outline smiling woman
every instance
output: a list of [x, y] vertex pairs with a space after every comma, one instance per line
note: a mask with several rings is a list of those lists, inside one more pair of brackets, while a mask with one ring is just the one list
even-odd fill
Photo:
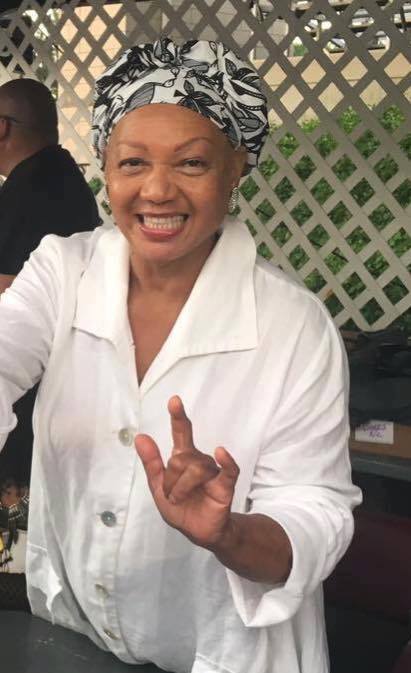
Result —
[[130, 324], [133, 336], [138, 377], [142, 379], [168, 336], [204, 264], [215, 244], [224, 218], [227, 213], [229, 198], [243, 171], [246, 158], [243, 148], [235, 150], [220, 129], [206, 118], [184, 107], [159, 103], [133, 110], [124, 116], [115, 127], [105, 150], [105, 170], [107, 190], [116, 224], [129, 242], [132, 277], [128, 299]]
[[247, 226], [229, 214], [240, 177], [256, 166], [268, 128], [265, 101], [256, 72], [221, 43], [191, 41], [179, 47], [167, 39], [127, 50], [97, 82], [93, 124], [95, 149], [103, 164], [115, 227], [62, 239], [47, 236], [0, 303], [0, 426], [4, 434], [14, 427], [12, 404], [25, 388], [42, 377], [36, 408], [32, 496], [28, 548], [28, 590], [33, 613], [87, 635], [128, 664], [152, 662], [164, 670], [186, 673], [326, 673], [328, 669], [321, 586], [349, 544], [353, 526], [351, 511], [361, 494], [351, 483], [347, 446], [348, 427], [346, 366], [340, 340], [328, 314], [315, 297], [259, 258]]
[[[140, 280], [145, 273], [144, 262], [152, 267], [156, 264], [173, 266], [173, 274], [185, 272], [188, 265], [191, 275], [197, 275], [214, 244], [216, 235], [227, 213], [230, 194], [240, 179], [246, 158], [244, 150], [234, 150], [225, 135], [207, 119], [186, 108], [168, 104], [157, 104], [134, 110], [121, 119], [113, 131], [106, 150], [105, 171], [108, 192], [116, 223], [130, 243], [135, 274]], [[135, 142], [139, 138], [144, 138], [144, 143]]]

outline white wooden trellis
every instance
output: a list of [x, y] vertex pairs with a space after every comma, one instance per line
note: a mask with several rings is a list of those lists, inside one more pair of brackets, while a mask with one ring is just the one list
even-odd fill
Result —
[[[17, 76], [45, 77], [45, 84], [58, 90], [62, 140], [85, 170], [88, 180], [102, 175], [89, 146], [89, 123], [94, 79], [123, 48], [167, 35], [180, 42], [189, 38], [222, 40], [255, 64], [264, 82], [274, 128], [262, 154], [263, 165], [274, 167], [270, 173], [256, 169], [244, 187], [241, 210], [254, 232], [258, 249], [291, 274], [310, 284], [314, 278], [318, 295], [327, 303], [339, 326], [351, 320], [362, 329], [380, 329], [411, 310], [410, 272], [411, 268], [411, 176], [410, 165], [411, 107], [411, 3], [398, 0], [254, 0], [131, 0], [105, 4], [100, 1], [22, 0], [17, 10], [7, 15], [9, 20], [0, 31], [0, 56], [9, 56], [7, 67], [0, 62], [0, 83]], [[341, 127], [341, 117], [350, 107], [357, 113], [355, 128], [348, 132]], [[384, 113], [394, 106], [400, 113], [396, 128], [383, 128]], [[392, 158], [393, 174], [383, 180], [377, 165], [388, 156]], [[375, 142], [368, 156], [363, 156], [358, 146], [366, 132]], [[376, 229], [376, 210], [385, 208], [389, 223]], [[350, 159], [352, 175], [339, 174], [338, 161]], [[325, 134], [332, 135], [333, 145], [326, 154], [319, 149]], [[25, 36], [18, 48], [11, 39], [17, 28]], [[284, 153], [284, 137], [290, 133], [293, 145], [289, 153]], [[326, 183], [327, 194], [319, 201], [318, 182]], [[344, 221], [338, 224], [335, 215], [337, 208], [345, 213]], [[28, 47], [33, 46], [34, 62], [26, 62]], [[384, 263], [378, 272], [371, 262], [377, 257]], [[309, 160], [310, 170], [302, 175], [301, 166]], [[28, 28], [23, 16], [29, 16], [33, 24]], [[296, 41], [302, 55], [294, 56]], [[307, 134], [307, 120], [315, 121]], [[103, 204], [103, 189], [96, 198]], [[357, 283], [355, 292], [351, 290], [353, 277]], [[290, 194], [284, 193], [285, 180]], [[393, 244], [400, 236], [401, 246]], [[323, 234], [314, 238], [313, 230]], [[382, 49], [374, 48], [378, 40]]]

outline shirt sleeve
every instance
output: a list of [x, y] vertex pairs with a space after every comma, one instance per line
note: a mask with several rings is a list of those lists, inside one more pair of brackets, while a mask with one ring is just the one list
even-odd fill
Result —
[[307, 328], [303, 330], [299, 345], [290, 364], [290, 376], [295, 379], [278, 412], [273, 414], [267, 428], [265, 444], [257, 462], [249, 495], [250, 513], [265, 514], [279, 523], [288, 535], [292, 547], [293, 557], [292, 570], [284, 585], [268, 586], [249, 581], [228, 570], [228, 577], [237, 609], [244, 623], [253, 627], [267, 626], [292, 618], [307, 595], [312, 594], [332, 571], [350, 543], [353, 532], [352, 508], [361, 502], [361, 491], [352, 484], [348, 447], [349, 426], [348, 417], [348, 370], [344, 349], [336, 329], [321, 307], [316, 329]]
[[4, 445], [8, 434], [16, 425], [17, 421], [12, 406], [23, 394], [39, 381], [48, 361], [56, 324], [59, 288], [58, 275], [55, 271], [58, 267], [52, 237], [46, 237], [40, 247], [33, 253], [21, 272], [14, 281], [11, 287], [1, 295], [0, 306], [0, 450]]

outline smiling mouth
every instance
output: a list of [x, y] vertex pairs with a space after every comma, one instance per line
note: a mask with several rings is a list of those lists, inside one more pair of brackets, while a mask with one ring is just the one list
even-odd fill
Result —
[[181, 229], [188, 217], [188, 215], [172, 215], [159, 216], [138, 214], [138, 218], [141, 225], [146, 229], [157, 231], [177, 231]]

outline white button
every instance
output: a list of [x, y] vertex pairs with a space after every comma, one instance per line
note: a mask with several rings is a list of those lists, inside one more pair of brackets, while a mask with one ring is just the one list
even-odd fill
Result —
[[102, 597], [107, 598], [108, 598], [109, 594], [108, 590], [102, 585], [100, 584], [95, 584], [95, 588], [96, 590]]
[[114, 640], [118, 640], [119, 638], [110, 630], [105, 628], [104, 631], [105, 635], [109, 638]]
[[131, 428], [123, 428], [118, 432], [118, 437], [121, 443], [125, 446], [131, 446], [133, 443], [135, 434]]
[[105, 526], [110, 527], [112, 527], [116, 525], [117, 521], [116, 517], [114, 513], [109, 511], [104, 511], [100, 516], [101, 520]]

